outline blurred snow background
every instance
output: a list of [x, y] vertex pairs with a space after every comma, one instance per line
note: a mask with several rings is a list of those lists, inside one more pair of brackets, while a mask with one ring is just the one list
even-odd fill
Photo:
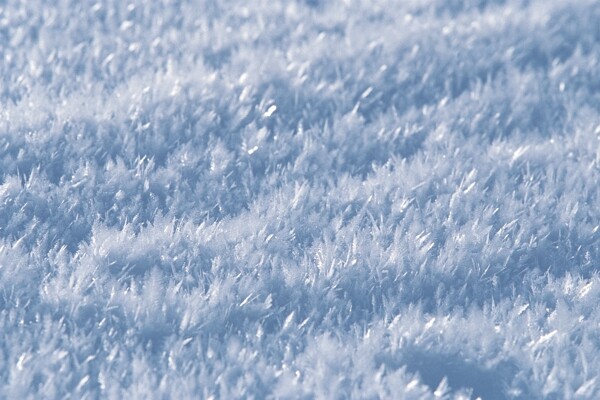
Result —
[[0, 8], [0, 398], [396, 398], [597, 398], [600, 394], [600, 2], [589, 0], [413, 0], [279, 1], [153, 0], [142, 2], [67, 0], [2, 0]]

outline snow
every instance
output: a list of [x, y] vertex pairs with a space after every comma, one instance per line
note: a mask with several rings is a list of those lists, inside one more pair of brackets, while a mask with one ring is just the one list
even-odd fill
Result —
[[6, 0], [0, 3], [0, 385], [1, 398], [481, 398], [597, 398], [600, 394], [600, 275], [600, 3], [594, 0], [409, 0], [271, 1], [151, 0], [143, 2]]

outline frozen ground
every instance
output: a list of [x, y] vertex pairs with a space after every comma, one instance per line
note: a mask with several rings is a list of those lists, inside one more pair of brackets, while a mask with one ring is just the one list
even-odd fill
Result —
[[391, 398], [599, 398], [600, 385], [600, 2], [587, 0], [479, 0], [215, 1], [151, 0], [143, 2], [62, 0], [3, 0], [0, 11], [0, 398], [43, 398]]

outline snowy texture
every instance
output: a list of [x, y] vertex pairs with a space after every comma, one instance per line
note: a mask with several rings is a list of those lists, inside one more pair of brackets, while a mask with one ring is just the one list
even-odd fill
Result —
[[68, 0], [3, 0], [0, 9], [0, 398], [41, 398], [394, 398], [596, 398], [600, 397], [600, 2], [588, 0], [357, 0], [333, 1], [151, 0], [143, 2]]

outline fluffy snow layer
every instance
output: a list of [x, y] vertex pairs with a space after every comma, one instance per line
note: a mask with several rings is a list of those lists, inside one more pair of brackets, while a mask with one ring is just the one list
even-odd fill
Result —
[[4, 0], [0, 10], [0, 398], [408, 398], [599, 398], [600, 384], [600, 2], [584, 0], [413, 0], [279, 1], [153, 0], [144, 2], [60, 0]]

